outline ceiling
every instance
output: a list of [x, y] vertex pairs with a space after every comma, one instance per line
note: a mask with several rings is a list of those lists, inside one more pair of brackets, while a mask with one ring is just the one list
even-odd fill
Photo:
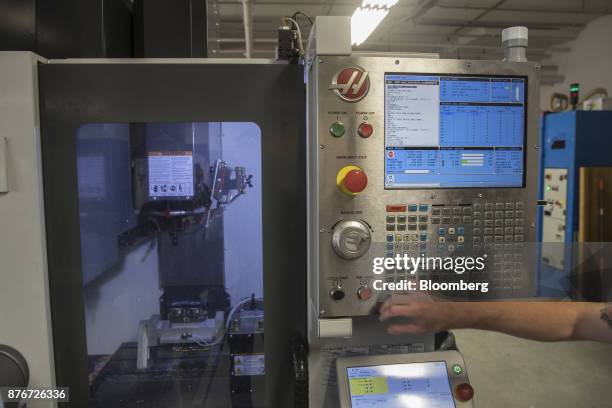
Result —
[[[501, 45], [501, 30], [509, 26], [524, 25], [529, 28], [528, 59], [543, 62], [543, 84], [553, 84], [564, 80], [557, 72], [557, 66], [544, 63], [552, 53], [570, 51], [567, 43], [577, 36], [585, 24], [603, 15], [612, 14], [612, 0], [400, 0], [370, 38], [357, 49], [369, 51], [416, 52], [435, 52], [446, 58], [483, 59], [500, 59], [502, 55]], [[281, 16], [289, 16], [299, 10], [312, 17], [319, 15], [351, 15], [362, 0], [252, 0], [254, 48], [254, 57], [274, 57], [277, 30]], [[240, 0], [208, 0], [210, 56], [227, 57], [242, 57], [245, 49], [242, 7]], [[299, 17], [304, 39], [310, 28], [308, 21]]]

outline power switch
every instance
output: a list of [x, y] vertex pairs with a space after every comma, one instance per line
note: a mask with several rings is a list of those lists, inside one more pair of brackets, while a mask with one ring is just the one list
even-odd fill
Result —
[[370, 123], [364, 122], [359, 125], [358, 129], [358, 133], [360, 137], [364, 138], [368, 138], [372, 135], [374, 130], [372, 125]]
[[335, 121], [330, 127], [330, 134], [335, 137], [340, 137], [344, 135], [345, 133], [345, 126], [342, 122], [338, 121]]

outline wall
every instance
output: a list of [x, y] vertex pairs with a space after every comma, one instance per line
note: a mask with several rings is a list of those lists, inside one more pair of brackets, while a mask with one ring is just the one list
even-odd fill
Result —
[[612, 38], [612, 14], [597, 19], [588, 24], [574, 41], [567, 44], [572, 48], [570, 52], [553, 54], [551, 61], [559, 67], [559, 74], [564, 76], [564, 82], [553, 86], [542, 86], [541, 91], [541, 109], [548, 109], [550, 95], [555, 92], [568, 93], [570, 84], [576, 82], [581, 84], [581, 90], [583, 94], [596, 87], [603, 87], [612, 93], [612, 46], [609, 42]]

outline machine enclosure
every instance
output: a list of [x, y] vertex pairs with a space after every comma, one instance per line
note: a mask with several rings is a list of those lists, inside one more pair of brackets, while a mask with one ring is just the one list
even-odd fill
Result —
[[[570, 111], [566, 112], [545, 114], [541, 121], [541, 153], [539, 193], [544, 200], [560, 201], [550, 207], [543, 206], [538, 215], [538, 237], [542, 242], [538, 278], [539, 296], [550, 297], [580, 297], [578, 277], [575, 272], [577, 265], [577, 248], [572, 244], [578, 241], [580, 206], [580, 168], [597, 167], [612, 167], [612, 140], [609, 136], [609, 130], [612, 126], [612, 111]], [[553, 213], [548, 215], [549, 208]]]

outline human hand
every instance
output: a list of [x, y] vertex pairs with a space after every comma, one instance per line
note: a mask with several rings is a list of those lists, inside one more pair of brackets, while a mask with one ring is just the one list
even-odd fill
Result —
[[411, 295], [393, 295], [383, 303], [379, 310], [381, 321], [387, 321], [393, 318], [402, 318], [402, 320], [389, 326], [387, 330], [390, 334], [417, 334], [437, 332], [451, 329], [456, 315], [453, 302], [436, 302], [431, 296], [421, 293]]

